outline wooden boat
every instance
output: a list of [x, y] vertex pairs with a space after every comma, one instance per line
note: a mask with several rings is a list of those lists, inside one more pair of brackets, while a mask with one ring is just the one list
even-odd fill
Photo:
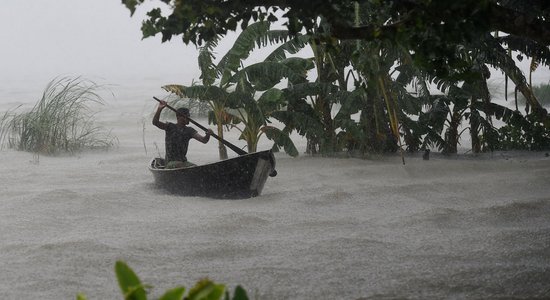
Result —
[[203, 196], [215, 198], [245, 198], [254, 197], [260, 195], [268, 176], [276, 176], [275, 165], [275, 159], [271, 150], [264, 151], [246, 154], [232, 158], [208, 164], [186, 168], [168, 169], [164, 168], [164, 159], [160, 158], [153, 159], [149, 167], [150, 171], [153, 173], [156, 185], [173, 193], [190, 196]]

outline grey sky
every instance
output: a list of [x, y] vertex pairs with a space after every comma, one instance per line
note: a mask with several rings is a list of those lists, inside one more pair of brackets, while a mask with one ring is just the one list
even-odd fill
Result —
[[0, 50], [0, 80], [38, 80], [46, 82], [59, 75], [78, 75], [103, 78], [108, 81], [112, 78], [136, 78], [164, 76], [176, 76], [187, 82], [199, 76], [197, 65], [197, 52], [195, 46], [186, 46], [179, 38], [162, 44], [159, 36], [142, 40], [140, 26], [146, 8], [139, 9], [134, 17], [130, 17], [129, 11], [117, 0], [2, 0], [0, 11], [0, 39], [2, 43]]

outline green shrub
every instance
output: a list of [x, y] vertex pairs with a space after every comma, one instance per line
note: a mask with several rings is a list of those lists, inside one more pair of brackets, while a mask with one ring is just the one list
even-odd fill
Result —
[[52, 154], [63, 151], [72, 152], [88, 148], [110, 148], [116, 144], [116, 138], [111, 133], [100, 126], [95, 125], [94, 114], [89, 104], [104, 104], [103, 99], [95, 92], [99, 87], [95, 83], [79, 78], [62, 78], [52, 80], [46, 88], [40, 100], [29, 112], [17, 113], [13, 110], [6, 112], [0, 121], [2, 128], [0, 132], [0, 143], [9, 147], [24, 151], [29, 151], [37, 153]]
[[15, 125], [16, 115], [15, 111], [21, 106], [19, 106], [14, 109], [9, 110], [4, 113], [2, 117], [0, 117], [0, 150], [5, 144], [10, 148], [15, 148], [15, 142], [10, 135], [11, 132]]
[[[240, 286], [236, 287], [232, 297], [226, 289], [225, 285], [215, 283], [206, 278], [196, 283], [194, 287], [190, 289], [185, 298], [187, 300], [249, 300], [246, 291]], [[117, 261], [115, 265], [115, 272], [123, 296], [125, 300], [147, 300], [147, 294], [146, 290], [149, 286], [142, 284], [139, 278], [127, 264], [121, 261]], [[180, 300], [184, 297], [186, 289], [182, 285], [166, 291], [158, 300]], [[80, 292], [75, 299], [80, 300], [87, 300], [87, 297]]]

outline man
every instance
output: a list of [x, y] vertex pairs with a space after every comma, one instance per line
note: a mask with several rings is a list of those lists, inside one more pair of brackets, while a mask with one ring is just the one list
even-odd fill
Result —
[[158, 107], [152, 122], [155, 126], [165, 131], [165, 143], [166, 155], [165, 160], [166, 164], [166, 168], [182, 168], [194, 166], [196, 165], [187, 160], [186, 156], [190, 139], [193, 138], [205, 144], [209, 141], [212, 130], [210, 129], [206, 132], [205, 136], [200, 135], [195, 129], [187, 126], [189, 123], [189, 110], [186, 108], [181, 108], [177, 109], [177, 123], [165, 122], [160, 121], [160, 115], [163, 109], [167, 106], [167, 102], [160, 100]]

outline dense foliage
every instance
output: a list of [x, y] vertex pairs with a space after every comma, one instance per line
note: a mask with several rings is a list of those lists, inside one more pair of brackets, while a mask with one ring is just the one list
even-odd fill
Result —
[[[275, 0], [252, 0], [208, 1], [190, 0], [184, 1], [160, 0], [173, 8], [173, 12], [167, 16], [162, 16], [160, 8], [151, 9], [142, 30], [147, 37], [161, 32], [164, 41], [181, 34], [184, 41], [198, 44], [237, 29], [238, 25], [244, 29], [250, 22], [265, 21], [274, 22], [282, 18], [286, 20], [285, 25], [292, 34], [298, 33], [305, 29], [309, 34], [313, 31], [320, 16], [329, 22], [334, 37], [341, 39], [354, 39], [371, 40], [402, 35], [411, 35], [408, 40], [417, 41], [419, 46], [429, 40], [439, 38], [438, 45], [443, 46], [445, 41], [457, 43], [483, 36], [485, 32], [499, 31], [518, 36], [523, 36], [544, 45], [550, 44], [550, 35], [548, 19], [550, 4], [544, 0], [468, 0], [464, 1], [436, 0], [405, 1], [401, 0], [381, 1], [377, 0], [365, 1], [339, 0], [312, 0], [308, 1], [294, 0], [283, 1]], [[356, 4], [369, 6], [385, 15], [388, 22], [381, 25], [369, 23], [358, 24], [354, 23], [355, 8]], [[136, 6], [146, 0], [121, 0], [134, 13]], [[277, 12], [283, 11], [281, 18]], [[428, 34], [421, 35], [422, 31]]]
[[[273, 87], [286, 78], [292, 83], [306, 82], [305, 72], [313, 65], [309, 60], [301, 58], [278, 59], [274, 61], [270, 58], [281, 50], [277, 50], [264, 61], [245, 66], [243, 64], [257, 44], [261, 44], [263, 39], [274, 41], [284, 40], [289, 35], [279, 31], [270, 31], [269, 23], [259, 22], [247, 27], [236, 39], [233, 46], [220, 60], [217, 64], [213, 62], [215, 48], [217, 41], [210, 42], [201, 48], [198, 63], [202, 72], [201, 79], [203, 84], [195, 84], [188, 86], [174, 84], [163, 86], [164, 89], [183, 98], [188, 97], [209, 103], [212, 112], [210, 120], [217, 125], [218, 135], [223, 136], [223, 125], [235, 128], [241, 132], [240, 138], [246, 141], [249, 152], [256, 152], [259, 139], [263, 135], [274, 141], [274, 149], [284, 148], [287, 153], [293, 156], [299, 155], [287, 132], [270, 125], [269, 116], [283, 107], [284, 103], [280, 91]], [[224, 146], [220, 143], [220, 159], [227, 158]], [[258, 92], [263, 92], [258, 100], [255, 97]]]
[[[525, 130], [549, 129], [550, 123], [547, 112], [541, 105], [522, 70], [515, 63], [529, 56], [533, 66], [548, 67], [550, 36], [550, 3], [542, 0], [519, 1], [477, 0], [458, 1], [438, 0], [402, 1], [345, 1], [323, 0], [301, 1], [245, 1], [237, 0], [208, 2], [193, 0], [182, 1], [160, 0], [169, 6], [168, 10], [152, 8], [142, 26], [144, 37], [161, 34], [164, 42], [181, 35], [184, 42], [212, 49], [226, 33], [255, 26], [269, 28], [264, 24], [283, 23], [283, 29], [266, 31], [245, 41], [236, 40], [233, 49], [246, 50], [246, 56], [232, 56], [229, 52], [216, 66], [213, 52], [202, 52], [208, 59], [199, 59], [204, 85], [224, 86], [228, 92], [253, 101], [224, 102], [223, 111], [251, 109], [258, 96], [269, 90], [270, 103], [277, 103], [275, 111], [261, 111], [264, 119], [275, 118], [284, 124], [283, 133], [295, 131], [308, 139], [307, 153], [328, 154], [341, 151], [365, 153], [403, 150], [416, 151], [426, 148], [435, 148], [446, 153], [456, 153], [462, 134], [468, 130], [473, 152], [507, 148], [518, 143], [502, 144], [513, 131], [528, 135]], [[487, 83], [491, 75], [489, 67], [500, 70], [526, 100], [525, 114], [512, 112], [507, 108], [494, 102]], [[282, 76], [274, 77], [268, 71], [267, 64], [282, 66], [296, 53], [307, 46], [314, 55], [305, 59], [312, 60], [315, 78], [298, 81]], [[257, 68], [265, 79], [275, 79], [268, 84], [264, 81], [254, 81], [241, 59], [247, 56], [254, 44], [260, 48], [268, 44], [280, 45], [277, 54], [272, 55]], [[121, 0], [132, 12], [145, 0]], [[512, 129], [498, 130], [493, 123], [494, 118], [500, 120]], [[522, 144], [539, 143], [537, 147], [525, 146], [529, 149], [544, 148], [546, 144], [527, 138]], [[257, 132], [246, 137], [250, 141]], [[525, 122], [539, 125], [528, 127]], [[241, 124], [247, 116], [241, 115]]]

